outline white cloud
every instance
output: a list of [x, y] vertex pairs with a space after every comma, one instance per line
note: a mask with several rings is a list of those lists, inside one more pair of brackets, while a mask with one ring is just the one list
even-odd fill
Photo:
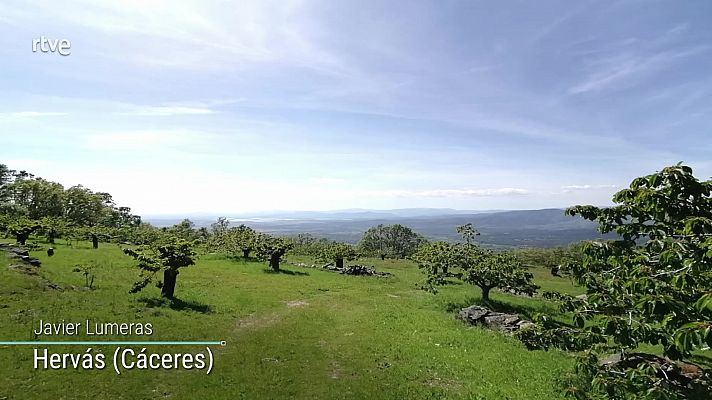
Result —
[[586, 190], [614, 189], [618, 188], [618, 185], [606, 184], [602, 184], [594, 185], [586, 184], [584, 185], [572, 185], [562, 186], [563, 191], [569, 193], [567, 192]]

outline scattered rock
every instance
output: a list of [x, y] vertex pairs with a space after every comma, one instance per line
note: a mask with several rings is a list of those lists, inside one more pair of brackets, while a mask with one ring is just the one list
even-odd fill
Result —
[[294, 300], [296, 301], [291, 301], [287, 302], [287, 306], [290, 308], [298, 308], [307, 306], [309, 303], [305, 301], [301, 300]]
[[41, 267], [41, 261], [37, 259], [30, 256], [28, 250], [24, 248], [4, 243], [0, 243], [0, 250], [6, 251], [9, 258], [16, 260], [22, 261], [23, 263], [31, 265], [35, 267]]
[[704, 377], [705, 373], [703, 369], [696, 365], [679, 361], [674, 361], [668, 358], [645, 353], [629, 353], [624, 358], [619, 354], [614, 354], [599, 361], [599, 365], [603, 366], [606, 370], [611, 371], [627, 368], [636, 368], [642, 364], [652, 365], [660, 378], [664, 378], [676, 386], [687, 387], [690, 383]]
[[[391, 274], [387, 272], [377, 272], [373, 266], [361, 265], [355, 265], [345, 266], [341, 268], [338, 267], [332, 263], [329, 263], [322, 266], [321, 265], [321, 269], [337, 272], [348, 275], [371, 276], [390, 276]], [[316, 264], [295, 263], [291, 262], [289, 264], [300, 267], [309, 268], [319, 268]]]
[[498, 330], [510, 334], [519, 329], [525, 328], [534, 325], [531, 321], [525, 320], [516, 314], [510, 314], [493, 311], [483, 306], [474, 305], [463, 309], [458, 314], [457, 318], [472, 324], [482, 325], [494, 330]]
[[366, 276], [388, 276], [392, 274], [385, 272], [377, 272], [373, 266], [361, 265], [355, 265], [345, 266], [341, 269], [333, 264], [327, 264], [322, 267], [322, 269], [325, 269], [343, 274], [349, 275]]

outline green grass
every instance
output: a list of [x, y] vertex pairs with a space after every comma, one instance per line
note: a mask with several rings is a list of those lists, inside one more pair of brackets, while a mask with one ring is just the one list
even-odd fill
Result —
[[[268, 273], [264, 263], [234, 260], [218, 255], [203, 255], [195, 265], [180, 271], [176, 294], [180, 301], [171, 305], [161, 301], [158, 288], [150, 286], [136, 296], [127, 294], [138, 273], [131, 260], [115, 245], [104, 244], [96, 251], [85, 242], [70, 248], [60, 244], [52, 259], [41, 252], [32, 253], [43, 261], [40, 277], [24, 275], [4, 267], [0, 268], [0, 340], [33, 340], [32, 327], [40, 320], [58, 321], [151, 322], [155, 333], [149, 337], [110, 337], [103, 340], [227, 340], [227, 347], [215, 346], [215, 368], [210, 375], [194, 370], [131, 370], [117, 377], [108, 362], [105, 370], [33, 370], [32, 347], [0, 346], [0, 399], [48, 398], [65, 399], [101, 398], [124, 399], [252, 399], [313, 398], [336, 399], [555, 399], [563, 397], [556, 379], [571, 369], [573, 359], [560, 352], [527, 351], [516, 339], [454, 320], [455, 310], [479, 299], [479, 289], [465, 285], [450, 285], [435, 296], [415, 288], [422, 275], [413, 264], [403, 261], [365, 260], [379, 270], [393, 273], [392, 278], [354, 277], [319, 270], [285, 265], [286, 273]], [[493, 299], [524, 313], [557, 312], [551, 303], [494, 292]], [[572, 290], [569, 283], [542, 270], [535, 270], [536, 282], [547, 290]], [[71, 271], [76, 263], [97, 262], [94, 290], [85, 290], [83, 275]], [[155, 347], [150, 350], [165, 352], [186, 352], [192, 347]], [[83, 353], [86, 347], [56, 346], [49, 350]], [[48, 288], [41, 278], [57, 283], [65, 290], [59, 291]], [[97, 338], [80, 336], [55, 340], [89, 340]], [[114, 346], [104, 346], [103, 350], [110, 359]]]

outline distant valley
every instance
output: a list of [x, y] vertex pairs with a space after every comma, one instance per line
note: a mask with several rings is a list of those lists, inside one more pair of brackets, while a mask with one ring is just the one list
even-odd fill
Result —
[[[340, 241], [356, 243], [367, 228], [380, 224], [392, 224], [397, 223], [409, 226], [431, 240], [448, 240], [453, 241], [459, 239], [454, 227], [471, 222], [481, 234], [477, 240], [484, 245], [498, 247], [548, 247], [561, 246], [584, 240], [605, 237], [597, 231], [596, 224], [578, 217], [565, 216], [563, 209], [522, 210], [508, 211], [471, 211], [444, 209], [399, 209], [397, 210], [342, 210], [330, 212], [290, 212], [227, 216], [233, 226], [243, 223], [257, 230], [283, 236], [305, 233]], [[145, 220], [157, 226], [168, 226], [178, 223], [182, 218], [166, 216], [162, 217], [147, 216]], [[189, 218], [198, 226], [210, 226], [219, 216], [196, 215]]]

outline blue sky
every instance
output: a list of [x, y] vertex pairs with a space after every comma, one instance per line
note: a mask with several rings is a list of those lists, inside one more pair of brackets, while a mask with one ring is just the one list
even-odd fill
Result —
[[[296, 1], [62, 1], [8, 1], [0, 2], [0, 161], [70, 186], [77, 183], [113, 194], [116, 200], [142, 214], [205, 212], [224, 213], [270, 210], [321, 210], [355, 208], [449, 207], [463, 209], [529, 209], [580, 204], [609, 204], [611, 195], [635, 178], [682, 160], [693, 167], [700, 178], [712, 176], [712, 123], [712, 2], [706, 1]], [[71, 56], [31, 52], [32, 40], [41, 36], [71, 40]]]

